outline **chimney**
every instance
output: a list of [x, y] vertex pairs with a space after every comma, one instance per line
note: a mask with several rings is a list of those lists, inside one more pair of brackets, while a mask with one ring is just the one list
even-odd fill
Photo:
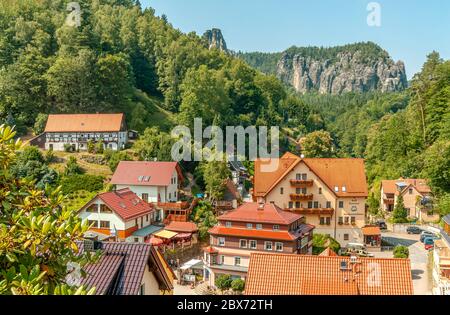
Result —
[[264, 210], [264, 206], [265, 206], [264, 202], [261, 202], [261, 200], [258, 204], [258, 210], [260, 211]]

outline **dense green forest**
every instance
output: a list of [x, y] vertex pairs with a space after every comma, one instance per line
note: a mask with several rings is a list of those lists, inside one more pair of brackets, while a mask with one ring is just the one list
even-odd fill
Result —
[[[81, 27], [66, 26], [66, 0], [5, 0], [0, 2], [0, 121], [15, 126], [22, 136], [34, 128], [35, 133], [42, 131], [45, 114], [83, 112], [125, 112], [129, 127], [141, 131], [141, 138], [134, 148], [141, 159], [168, 159], [172, 141], [168, 133], [173, 126], [181, 123], [192, 127], [193, 117], [202, 117], [204, 125], [279, 125], [283, 131], [282, 150], [298, 150], [297, 143], [301, 143], [314, 156], [366, 157], [369, 183], [376, 190], [380, 179], [404, 176], [421, 176], [429, 178], [441, 207], [450, 211], [450, 62], [441, 60], [437, 53], [431, 53], [421, 72], [412, 81], [409, 89], [402, 92], [382, 94], [378, 92], [334, 96], [313, 94], [298, 95], [281, 83], [273, 74], [279, 54], [257, 53], [230, 55], [208, 47], [208, 43], [195, 33], [184, 34], [172, 26], [165, 16], [158, 17], [152, 8], [142, 8], [137, 0], [81, 0]], [[285, 52], [332, 60], [339, 52], [358, 50], [365, 62], [388, 56], [386, 52], [373, 43], [360, 43], [332, 48], [290, 48]], [[45, 183], [53, 180], [54, 174], [43, 165], [38, 179]], [[17, 174], [32, 172], [38, 169], [25, 160], [20, 162], [30, 170], [18, 169]], [[330, 147], [326, 148], [315, 147], [317, 141]]]

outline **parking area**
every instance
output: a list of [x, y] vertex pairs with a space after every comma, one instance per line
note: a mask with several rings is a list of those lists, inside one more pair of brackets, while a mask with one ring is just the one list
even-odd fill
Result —
[[[419, 241], [420, 235], [410, 235], [406, 233], [383, 232], [381, 238], [394, 246], [399, 245], [407, 246], [409, 249], [409, 258], [411, 262], [412, 280], [413, 280], [414, 292], [417, 295], [430, 295], [432, 290], [430, 273], [428, 269], [428, 251], [424, 249], [424, 245]], [[394, 256], [392, 251], [382, 252], [374, 253], [376, 257], [391, 258]]]

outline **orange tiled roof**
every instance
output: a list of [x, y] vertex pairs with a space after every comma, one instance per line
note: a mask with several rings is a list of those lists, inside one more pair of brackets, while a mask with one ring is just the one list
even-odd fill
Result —
[[286, 225], [294, 222], [302, 218], [302, 216], [297, 214], [285, 211], [280, 208], [274, 204], [270, 203], [264, 204], [264, 208], [259, 208], [259, 204], [255, 202], [249, 202], [243, 204], [238, 208], [218, 217], [218, 220], [236, 221], [243, 222], [269, 223]]
[[[282, 254], [252, 253], [247, 276], [245, 292], [248, 295], [413, 295], [413, 289], [410, 263], [408, 259], [358, 258], [358, 264], [350, 264], [350, 257], [330, 256], [295, 255]], [[344, 260], [350, 270], [341, 270], [341, 264]], [[352, 265], [355, 271], [351, 270]]]
[[295, 235], [290, 233], [287, 231], [281, 231], [259, 230], [254, 230], [239, 228], [230, 228], [222, 226], [216, 226], [211, 228], [208, 232], [213, 235], [228, 236], [235, 236], [262, 239], [280, 240], [291, 241], [297, 237]]
[[196, 224], [192, 222], [183, 222], [171, 221], [166, 227], [165, 225], [165, 229], [170, 231], [184, 233], [194, 233], [198, 231], [198, 228]]
[[320, 256], [339, 256], [329, 247], [327, 247], [323, 252], [318, 255]]
[[45, 130], [45, 132], [113, 132], [123, 130], [124, 116], [123, 112], [118, 114], [49, 114]]
[[361, 227], [362, 234], [368, 236], [372, 236], [381, 235], [381, 231], [379, 227], [377, 226], [366, 226], [362, 228]]
[[[263, 197], [269, 193], [286, 175], [300, 163], [305, 163], [313, 173], [315, 173], [333, 193], [339, 197], [366, 197], [368, 193], [364, 163], [364, 159], [350, 158], [301, 158], [293, 154], [288, 152], [279, 159], [274, 161], [279, 161], [277, 169], [272, 172], [266, 172], [261, 168], [265, 165], [268, 165], [268, 161], [260, 160], [255, 160], [254, 191], [255, 197]], [[335, 192], [334, 187], [339, 187], [339, 191]], [[346, 191], [341, 190], [345, 185]]]
[[413, 186], [418, 192], [422, 194], [425, 193], [429, 193], [431, 192], [431, 188], [427, 185], [427, 180], [425, 179], [405, 179], [399, 178], [401, 179], [393, 180], [382, 180], [381, 186], [382, 184], [383, 192], [386, 194], [394, 194], [398, 193], [398, 191], [396, 183], [398, 183], [402, 182], [407, 184], [408, 186], [405, 187], [405, 189], [410, 186]]

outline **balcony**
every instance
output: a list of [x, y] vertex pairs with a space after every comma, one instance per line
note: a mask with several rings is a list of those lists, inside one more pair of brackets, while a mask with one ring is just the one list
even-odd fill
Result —
[[307, 214], [329, 215], [333, 215], [334, 211], [334, 209], [332, 208], [286, 208], [285, 211], [287, 211], [294, 212], [294, 213], [306, 215]]
[[309, 201], [313, 200], [313, 194], [290, 194], [290, 199], [293, 201]]
[[313, 186], [313, 180], [301, 180], [291, 179], [290, 182], [291, 186], [298, 188], [309, 187]]
[[388, 204], [386, 205], [392, 204], [393, 206], [394, 202], [394, 198], [384, 198], [383, 200], [384, 204]]

